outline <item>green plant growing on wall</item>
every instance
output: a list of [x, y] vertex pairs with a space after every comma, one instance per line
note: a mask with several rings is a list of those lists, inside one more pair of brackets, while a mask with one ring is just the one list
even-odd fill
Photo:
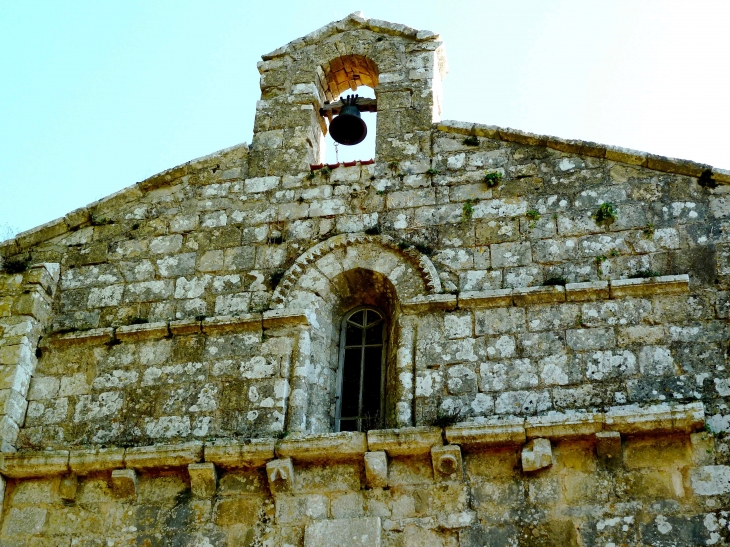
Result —
[[647, 224], [643, 230], [643, 237], [646, 239], [652, 239], [654, 236], [655, 232], [655, 228], [654, 224], [650, 223], [648, 224]]
[[493, 188], [497, 186], [501, 181], [503, 177], [500, 172], [492, 172], [485, 174], [484, 179], [483, 179], [489, 188]]
[[440, 408], [439, 409], [436, 417], [432, 420], [430, 425], [443, 428], [451, 426], [459, 422], [462, 418], [463, 411], [455, 409], [450, 411], [446, 411]]
[[437, 174], [438, 174], [438, 172], [437, 170], [433, 168], [429, 168], [426, 172], [429, 176], [433, 176]]
[[532, 229], [536, 226], [537, 221], [541, 218], [539, 211], [535, 209], [529, 209], [525, 214], [525, 215], [529, 220], [530, 218], [529, 228]]
[[332, 170], [329, 166], [325, 166], [319, 170], [323, 178], [329, 179], [330, 176], [332, 172]]
[[609, 252], [609, 256], [611, 257], [615, 257], [619, 256], [619, 252], [615, 249], [613, 249]]
[[479, 146], [479, 141], [478, 137], [472, 135], [467, 137], [462, 141], [464, 145], [471, 146]]
[[474, 209], [474, 205], [476, 201], [469, 199], [464, 202], [462, 209], [462, 222], [465, 223], [471, 220], [473, 216]]
[[90, 222], [92, 226], [99, 226], [113, 224], [113, 220], [110, 219], [106, 217], [100, 216], [91, 215]]
[[598, 272], [599, 276], [603, 274], [602, 265], [608, 258], [604, 255], [600, 255], [595, 257], [594, 261], [597, 267]]
[[316, 175], [314, 171], [310, 171], [308, 175], [307, 174], [307, 179], [311, 181], [312, 180], [314, 179]]
[[1, 269], [8, 274], [16, 274], [25, 272], [30, 264], [31, 260], [31, 254], [24, 255], [21, 254], [5, 258], [1, 261]]
[[593, 217], [597, 224], [602, 225], [609, 225], [616, 221], [618, 217], [617, 213], [613, 205], [609, 202], [604, 202], [606, 203], [601, 204], [597, 210], [594, 214]]

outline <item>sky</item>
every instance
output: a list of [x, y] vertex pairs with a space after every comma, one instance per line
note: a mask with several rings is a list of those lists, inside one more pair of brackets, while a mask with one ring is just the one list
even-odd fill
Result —
[[[255, 105], [259, 97], [259, 76], [255, 66], [261, 55], [354, 11], [363, 10], [366, 16], [439, 32], [445, 43], [450, 71], [444, 82], [443, 119], [483, 123], [562, 137], [617, 145], [730, 169], [730, 2], [723, 0], [493, 0], [370, 0], [366, 3], [297, 1], [255, 2], [239, 0], [108, 0], [101, 2], [74, 0], [0, 0], [0, 239], [51, 220], [166, 169], [241, 142], [251, 142]], [[340, 151], [339, 160], [372, 158], [372, 145]], [[327, 160], [336, 161], [329, 146]]]

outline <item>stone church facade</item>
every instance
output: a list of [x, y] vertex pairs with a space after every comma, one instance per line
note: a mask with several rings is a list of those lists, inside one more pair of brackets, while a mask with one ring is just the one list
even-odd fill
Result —
[[[356, 547], [669, 546], [726, 545], [730, 540], [729, 350], [730, 173], [704, 165], [619, 148], [476, 124], [440, 120], [442, 80], [448, 69], [439, 35], [353, 14], [263, 56], [252, 146], [239, 145], [181, 165], [0, 244], [4, 270], [0, 274], [0, 463], [2, 511], [0, 546], [177, 546]], [[375, 160], [325, 165], [323, 143], [330, 119], [326, 107], [362, 84], [376, 89]]]

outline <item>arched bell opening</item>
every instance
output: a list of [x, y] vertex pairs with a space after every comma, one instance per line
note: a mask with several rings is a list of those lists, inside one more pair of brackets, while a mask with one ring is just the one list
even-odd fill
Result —
[[324, 157], [324, 162], [330, 164], [373, 159], [375, 155], [375, 129], [377, 125], [377, 103], [375, 89], [379, 80], [379, 72], [376, 64], [371, 60], [361, 55], [348, 55], [336, 58], [321, 67], [320, 84], [326, 103], [321, 111], [323, 125], [326, 129]]

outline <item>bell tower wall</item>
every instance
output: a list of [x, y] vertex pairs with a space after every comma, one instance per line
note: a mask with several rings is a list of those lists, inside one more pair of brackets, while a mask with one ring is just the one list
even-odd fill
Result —
[[259, 63], [261, 98], [257, 105], [250, 161], [250, 176], [262, 177], [274, 174], [295, 174], [307, 170], [310, 164], [320, 164], [324, 158], [324, 138], [328, 129], [326, 119], [320, 115], [320, 109], [328, 102], [336, 101], [340, 93], [349, 89], [356, 90], [360, 84], [375, 88], [379, 115], [376, 130], [376, 159], [383, 161], [403, 159], [424, 165], [423, 172], [429, 168], [430, 131], [432, 123], [440, 120], [441, 104], [441, 81], [447, 71], [443, 45], [436, 34], [371, 19], [367, 20], [355, 13], [342, 21], [334, 23], [262, 57], [263, 61]]

